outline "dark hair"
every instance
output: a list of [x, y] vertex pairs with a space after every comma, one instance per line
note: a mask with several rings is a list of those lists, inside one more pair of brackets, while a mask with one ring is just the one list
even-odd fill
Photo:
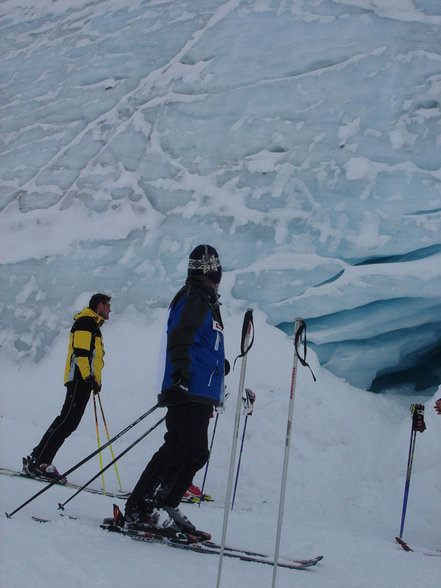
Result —
[[88, 307], [95, 312], [99, 303], [105, 304], [111, 301], [111, 296], [106, 295], [101, 293], [95, 293], [90, 299]]

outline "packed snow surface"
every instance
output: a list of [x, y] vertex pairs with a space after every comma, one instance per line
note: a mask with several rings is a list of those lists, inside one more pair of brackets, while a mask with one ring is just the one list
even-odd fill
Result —
[[[307, 355], [318, 381], [314, 382], [308, 369], [298, 365], [280, 556], [303, 558], [323, 554], [324, 560], [308, 571], [277, 570], [277, 587], [326, 588], [437, 588], [441, 581], [441, 558], [422, 555], [441, 548], [439, 532], [441, 520], [440, 448], [441, 420], [432, 407], [441, 390], [425, 404], [427, 430], [417, 437], [404, 537], [417, 551], [406, 554], [393, 540], [399, 534], [411, 425], [408, 401], [355, 389], [320, 366], [313, 352]], [[104, 517], [111, 516], [114, 501], [123, 509], [124, 501], [82, 492], [68, 504], [63, 514], [78, 517], [77, 521], [59, 516], [58, 504], [68, 499], [75, 491], [54, 486], [10, 518], [0, 517], [0, 533], [2, 557], [1, 578], [3, 588], [61, 586], [98, 587], [160, 586], [166, 588], [216, 587], [218, 557], [187, 553], [160, 545], [150, 545], [105, 532], [98, 527]], [[248, 417], [234, 509], [228, 515], [227, 544], [274, 554], [293, 359], [293, 341], [276, 328], [267, 325], [261, 312], [255, 312], [255, 342], [248, 355], [245, 384], [257, 393], [253, 414]], [[110, 435], [114, 436], [155, 404], [155, 372], [165, 311], [159, 311], [150, 319], [132, 310], [111, 319], [102, 329], [107, 352], [101, 399]], [[62, 333], [39, 365], [2, 363], [2, 380], [0, 465], [19, 469], [22, 456], [30, 452], [60, 408], [64, 397], [62, 379], [67, 333]], [[199, 506], [183, 504], [182, 509], [199, 528], [210, 531], [217, 542], [221, 537], [241, 359], [227, 380], [229, 395], [224, 413], [219, 415], [205, 489], [216, 501]], [[92, 401], [79, 427], [58, 452], [55, 463], [63, 473], [98, 447]], [[148, 460], [161, 443], [165, 428], [161, 425], [116, 463], [124, 491], [132, 489]], [[221, 586], [268, 588], [272, 580], [272, 567], [228, 559], [223, 562]], [[10, 512], [44, 487], [40, 482], [1, 476], [1, 512]], [[242, 315], [230, 311], [226, 300], [224, 310], [227, 354], [231, 361], [240, 351]], [[118, 455], [164, 415], [165, 409], [159, 409], [113, 444], [114, 455]], [[71, 482], [84, 483], [100, 470], [98, 455], [70, 475]], [[107, 491], [119, 490], [114, 467], [104, 473]], [[31, 515], [52, 519], [53, 523], [39, 524], [31, 519]], [[104, 466], [112, 459], [108, 448], [102, 452]], [[205, 469], [196, 474], [195, 483], [201, 487]], [[239, 445], [242, 437], [245, 415], [240, 416]], [[100, 419], [101, 444], [107, 438]], [[214, 426], [214, 416], [208, 433], [211, 441]], [[101, 488], [100, 476], [92, 485]]]

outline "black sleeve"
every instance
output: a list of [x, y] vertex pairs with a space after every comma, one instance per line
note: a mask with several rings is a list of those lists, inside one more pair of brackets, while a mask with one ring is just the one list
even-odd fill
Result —
[[189, 294], [187, 299], [183, 307], [177, 326], [171, 329], [168, 335], [167, 347], [171, 362], [174, 368], [173, 379], [183, 377], [188, 383], [191, 373], [190, 366], [191, 362], [190, 351], [190, 347], [194, 341], [196, 333], [202, 326], [206, 318], [209, 308], [207, 301], [202, 296], [195, 294]]

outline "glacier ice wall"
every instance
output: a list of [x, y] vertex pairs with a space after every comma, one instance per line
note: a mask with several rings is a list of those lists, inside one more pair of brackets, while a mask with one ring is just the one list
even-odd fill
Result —
[[2, 299], [0, 309], [3, 348], [39, 360], [60, 329], [68, 328], [80, 294], [103, 290], [112, 294], [115, 313], [132, 304], [139, 312], [166, 305], [185, 275], [187, 254], [197, 242], [209, 241], [220, 250], [225, 272], [223, 298], [233, 297], [239, 307], [256, 306], [265, 312], [269, 321], [289, 332], [297, 315], [307, 319], [309, 338], [322, 363], [357, 386], [374, 389], [429, 390], [441, 382], [441, 6], [432, 0], [181, 0], [134, 0], [127, 4], [114, 0], [5, 0], [0, 18], [1, 67], [0, 222]]

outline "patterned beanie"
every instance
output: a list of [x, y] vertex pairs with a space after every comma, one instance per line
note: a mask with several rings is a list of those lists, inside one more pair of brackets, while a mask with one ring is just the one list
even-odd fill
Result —
[[194, 248], [189, 257], [188, 274], [189, 277], [194, 276], [202, 276], [207, 278], [216, 284], [220, 283], [222, 275], [222, 269], [217, 251], [211, 246], [206, 244], [202, 244]]

